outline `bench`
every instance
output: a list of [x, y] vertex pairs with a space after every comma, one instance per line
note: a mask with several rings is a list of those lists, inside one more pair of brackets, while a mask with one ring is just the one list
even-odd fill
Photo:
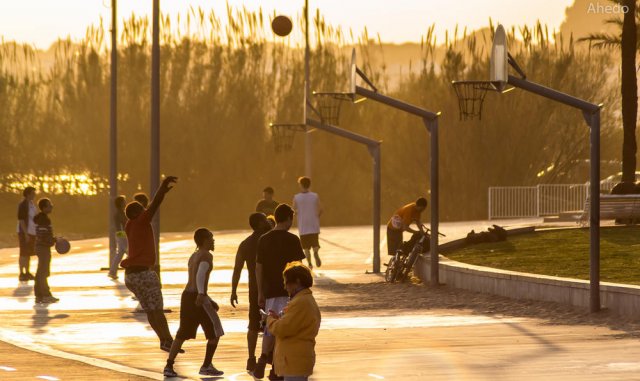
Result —
[[[626, 223], [633, 223], [634, 220], [640, 220], [640, 194], [625, 195], [600, 194], [600, 219], [603, 220], [609, 219], [622, 220]], [[585, 202], [584, 210], [578, 222], [582, 225], [589, 225], [590, 207], [590, 199], [588, 196]]]

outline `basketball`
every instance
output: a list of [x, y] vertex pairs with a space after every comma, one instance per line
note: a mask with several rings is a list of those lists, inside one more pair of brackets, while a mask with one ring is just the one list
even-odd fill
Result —
[[56, 239], [55, 248], [56, 252], [60, 254], [65, 254], [69, 252], [71, 247], [69, 241], [64, 238], [60, 237]]
[[293, 26], [291, 20], [287, 16], [279, 15], [274, 18], [271, 24], [273, 32], [277, 35], [283, 37], [288, 36], [291, 31]]

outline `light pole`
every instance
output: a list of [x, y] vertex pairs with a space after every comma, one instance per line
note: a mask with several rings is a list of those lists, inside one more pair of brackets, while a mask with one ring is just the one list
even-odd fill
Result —
[[[304, 12], [305, 28], [305, 53], [304, 94], [303, 119], [306, 123], [308, 115], [308, 104], [307, 102], [310, 98], [310, 58], [309, 35], [309, 9], [308, 0], [305, 0]], [[305, 133], [305, 176], [310, 177], [312, 176], [312, 142], [310, 130], [308, 128]]]
[[116, 230], [114, 216], [116, 211], [114, 201], [118, 194], [117, 159], [117, 0], [112, 0], [111, 5], [112, 14], [111, 31], [111, 42], [112, 46], [111, 53], [111, 77], [110, 100], [110, 168], [109, 191], [109, 250], [109, 263], [108, 267], [110, 267], [115, 257], [116, 253], [115, 230]]
[[[159, 0], [153, 0], [152, 45], [151, 78], [151, 124], [150, 128], [151, 132], [150, 167], [150, 186], [149, 190], [151, 197], [158, 188], [160, 181], [160, 91], [160, 58], [159, 35], [159, 19], [160, 7]], [[152, 224], [155, 237], [156, 257], [156, 271], [160, 277], [159, 235], [160, 237], [160, 211], [157, 210], [153, 219]]]

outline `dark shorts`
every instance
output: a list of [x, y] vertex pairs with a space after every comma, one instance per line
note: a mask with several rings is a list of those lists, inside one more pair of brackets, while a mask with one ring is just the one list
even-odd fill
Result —
[[210, 316], [203, 307], [195, 304], [198, 294], [195, 292], [184, 291], [181, 298], [180, 317], [180, 325], [175, 338], [183, 340], [195, 339], [198, 327], [201, 326], [205, 334], [206, 340], [211, 340], [224, 335], [219, 317], [215, 313], [215, 316]]
[[320, 247], [319, 242], [319, 234], [315, 233], [317, 234], [311, 234], [301, 235], [300, 238], [301, 244], [303, 249], [309, 249], [315, 247]]
[[396, 251], [402, 246], [403, 238], [403, 231], [387, 228], [387, 239], [388, 255], [395, 255]]
[[160, 282], [156, 272], [149, 270], [130, 273], [125, 273], [125, 285], [136, 297], [145, 311], [163, 310], [163, 299]]
[[19, 247], [19, 256], [23, 257], [24, 256], [35, 256], [35, 236], [27, 234], [22, 233], [18, 233]]

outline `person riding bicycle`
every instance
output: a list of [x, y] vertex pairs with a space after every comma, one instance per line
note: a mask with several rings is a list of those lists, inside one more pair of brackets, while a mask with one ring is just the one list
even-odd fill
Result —
[[[407, 231], [414, 234], [419, 233], [424, 233], [424, 229], [420, 220], [421, 214], [427, 207], [427, 200], [421, 196], [414, 202], [406, 205], [396, 211], [387, 224], [387, 237], [388, 255], [395, 255], [396, 251], [401, 248], [403, 241], [403, 232]], [[416, 224], [419, 230], [412, 229], [411, 227], [412, 222]]]

